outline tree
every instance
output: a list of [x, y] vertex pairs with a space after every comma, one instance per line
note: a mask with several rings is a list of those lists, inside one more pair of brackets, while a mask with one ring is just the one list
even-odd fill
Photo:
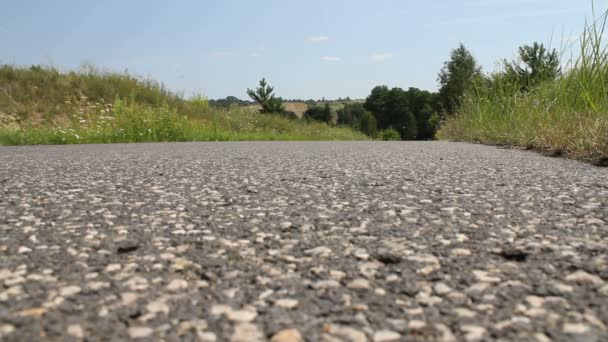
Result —
[[329, 104], [330, 103], [325, 103], [323, 110], [323, 112], [322, 121], [327, 122], [325, 123], [329, 124], [333, 123], [333, 118], [331, 108]]
[[524, 45], [518, 49], [519, 55], [519, 59], [512, 62], [503, 61], [505, 68], [505, 74], [509, 80], [518, 82], [522, 90], [528, 90], [532, 87], [546, 80], [554, 80], [560, 73], [560, 61], [556, 50], [549, 51], [541, 44], [534, 42], [533, 45]]
[[229, 108], [231, 106], [242, 106], [249, 105], [252, 103], [249, 101], [245, 101], [238, 98], [234, 96], [227, 96], [227, 97], [223, 99], [209, 100], [209, 104], [215, 107]]
[[400, 135], [403, 140], [411, 140], [416, 139], [418, 132], [416, 119], [411, 109], [409, 94], [400, 88], [393, 88], [389, 90], [386, 86], [378, 86], [373, 89], [371, 93], [367, 98], [364, 107], [372, 113], [377, 121], [377, 125], [380, 130], [385, 130], [389, 128], [395, 129]]
[[356, 129], [371, 137], [375, 137], [377, 134], [377, 123], [375, 117], [371, 113], [367, 111], [363, 111], [361, 115], [355, 125]]
[[450, 60], [445, 62], [443, 67], [438, 76], [438, 80], [440, 84], [439, 95], [439, 100], [445, 113], [449, 115], [454, 114], [460, 103], [462, 97], [476, 79], [481, 77], [481, 67], [477, 63], [475, 59], [462, 43], [457, 48], [452, 50]]
[[331, 108], [327, 102], [324, 106], [312, 106], [306, 110], [303, 117], [306, 119], [318, 121], [328, 123], [326, 124], [331, 124], [333, 120]]
[[406, 92], [409, 98], [409, 107], [416, 120], [417, 126], [417, 131], [416, 140], [430, 140], [434, 138], [436, 127], [436, 118], [432, 119], [435, 114], [440, 110], [437, 101], [437, 95], [414, 87], [410, 87], [407, 92]]
[[365, 111], [366, 111], [362, 103], [346, 103], [343, 107], [337, 111], [337, 124], [342, 125], [350, 126], [354, 126], [359, 120]]
[[[434, 138], [439, 118], [438, 113], [441, 107], [438, 101], [438, 94], [411, 87], [406, 91], [400, 88], [393, 88], [389, 90], [386, 86], [377, 86], [371, 92], [363, 106], [373, 114], [377, 121], [378, 129], [385, 131], [389, 129], [395, 130], [403, 140], [429, 140]], [[349, 119], [347, 110], [345, 113], [339, 112], [339, 120], [346, 121]], [[340, 114], [344, 114], [342, 119]]]
[[284, 109], [282, 105], [282, 99], [277, 97], [273, 94], [274, 88], [268, 84], [264, 78], [259, 82], [259, 87], [255, 91], [247, 88], [247, 94], [256, 102], [262, 107], [261, 113], [283, 113]]
[[392, 88], [389, 93], [385, 108], [386, 111], [385, 118], [389, 123], [381, 129], [392, 128], [397, 130], [401, 136], [402, 140], [414, 140], [417, 136], [417, 123], [410, 105], [409, 96], [407, 92], [400, 88]]
[[373, 88], [370, 95], [366, 99], [364, 104], [364, 108], [372, 113], [376, 119], [379, 127], [381, 129], [388, 127], [389, 123], [387, 118], [385, 117], [387, 98], [388, 100], [389, 90], [387, 86], [381, 85], [383, 86], [377, 86]]

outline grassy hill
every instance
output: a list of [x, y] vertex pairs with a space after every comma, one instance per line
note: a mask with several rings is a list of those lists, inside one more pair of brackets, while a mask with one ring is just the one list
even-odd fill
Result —
[[162, 141], [266, 140], [368, 140], [365, 135], [346, 128], [331, 127], [324, 124], [290, 119], [276, 115], [260, 114], [253, 109], [234, 107], [223, 109], [210, 107], [207, 100], [201, 96], [186, 99], [164, 87], [162, 83], [119, 73], [101, 72], [92, 67], [87, 67], [77, 72], [62, 73], [53, 68], [36, 66], [27, 68], [5, 65], [0, 67], [0, 145], [29, 144], [96, 143]]
[[578, 57], [565, 61], [563, 71], [557, 78], [547, 80], [533, 87], [528, 91], [521, 91], [521, 84], [506, 77], [497, 77], [495, 81], [477, 85], [464, 99], [455, 116], [448, 118], [437, 134], [440, 139], [477, 142], [491, 144], [517, 146], [542, 151], [555, 156], [564, 156], [596, 162], [600, 165], [608, 165], [608, 53], [605, 28], [608, 22], [603, 15], [604, 20], [587, 26], [571, 54]]

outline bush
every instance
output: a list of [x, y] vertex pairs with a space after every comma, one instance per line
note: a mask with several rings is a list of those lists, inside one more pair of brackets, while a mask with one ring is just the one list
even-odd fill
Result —
[[329, 124], [332, 123], [333, 118], [332, 117], [331, 107], [327, 103], [323, 106], [315, 106], [308, 108], [305, 112], [303, 117], [308, 120], [312, 120], [322, 122]]
[[392, 128], [388, 128], [380, 132], [380, 136], [382, 140], [387, 141], [397, 141], [401, 140], [401, 137], [398, 131]]

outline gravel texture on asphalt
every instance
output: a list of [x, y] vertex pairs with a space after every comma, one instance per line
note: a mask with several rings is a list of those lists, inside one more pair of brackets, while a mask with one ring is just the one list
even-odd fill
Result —
[[0, 341], [68, 340], [111, 341], [134, 339], [177, 341], [375, 341], [608, 341], [608, 170], [569, 160], [549, 158], [530, 152], [467, 144], [438, 142], [246, 142], [13, 147], [0, 147]]

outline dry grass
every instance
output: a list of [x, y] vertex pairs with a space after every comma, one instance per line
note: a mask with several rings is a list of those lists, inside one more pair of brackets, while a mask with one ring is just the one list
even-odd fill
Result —
[[291, 119], [279, 115], [259, 114], [254, 108], [243, 108], [217, 109], [209, 107], [207, 100], [201, 96], [186, 99], [167, 90], [157, 82], [136, 78], [129, 75], [110, 73], [102, 73], [92, 70], [78, 72], [62, 73], [54, 69], [41, 67], [21, 68], [0, 65], [0, 145], [37, 144], [96, 143], [159, 141], [277, 140], [368, 140], [366, 136], [350, 129], [333, 127], [323, 124]]
[[607, 19], [604, 15], [604, 23], [595, 23], [587, 27], [581, 39], [579, 58], [568, 63], [568, 72], [554, 80], [545, 82], [527, 92], [521, 92], [518, 84], [514, 84], [508, 80], [500, 79], [489, 86], [483, 85], [476, 87], [475, 91], [465, 97], [457, 115], [448, 119], [438, 133], [440, 139], [480, 142], [490, 144], [498, 144], [524, 147], [584, 160], [597, 161], [603, 164], [608, 158], [608, 44], [602, 40]]
[[307, 104], [303, 102], [284, 102], [284, 106], [287, 111], [294, 112], [298, 118], [302, 118], [305, 112], [308, 108]]

